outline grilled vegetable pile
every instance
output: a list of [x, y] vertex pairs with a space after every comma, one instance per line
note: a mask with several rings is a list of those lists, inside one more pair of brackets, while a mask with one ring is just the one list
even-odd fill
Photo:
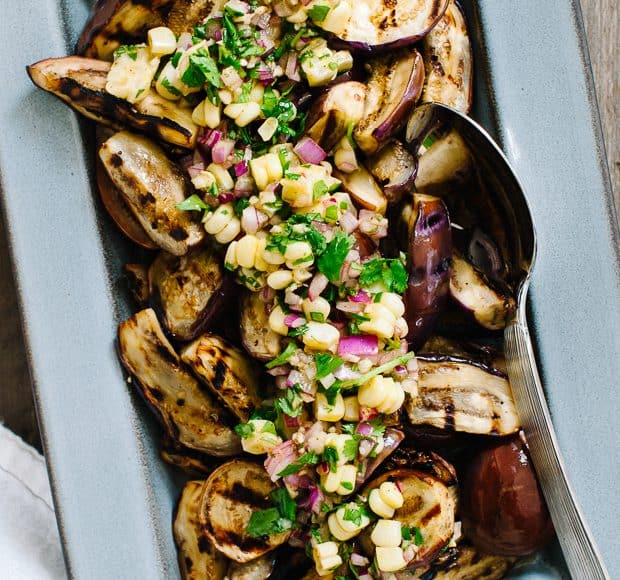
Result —
[[169, 0], [165, 1], [99, 0], [78, 44], [78, 55], [42, 60], [28, 68], [32, 81], [98, 123], [97, 182], [104, 205], [122, 233], [142, 249], [125, 269], [140, 310], [118, 327], [118, 352], [134, 386], [163, 425], [162, 458], [195, 477], [182, 489], [173, 527], [182, 577], [196, 579], [285, 577], [291, 571], [309, 578], [501, 578], [518, 558], [540, 549], [553, 533], [529, 460], [502, 360], [501, 331], [514, 315], [514, 290], [497, 223], [475, 202], [480, 175], [459, 135], [438, 128], [419, 143], [409, 143], [405, 126], [418, 101], [440, 101], [467, 113], [472, 93], [471, 49], [463, 15], [454, 0], [307, 0]]

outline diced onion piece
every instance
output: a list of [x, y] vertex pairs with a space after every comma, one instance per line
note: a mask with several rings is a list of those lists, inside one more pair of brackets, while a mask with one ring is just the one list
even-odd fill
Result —
[[326, 159], [327, 154], [325, 152], [314, 140], [309, 137], [304, 137], [294, 146], [294, 151], [304, 163], [318, 164]]

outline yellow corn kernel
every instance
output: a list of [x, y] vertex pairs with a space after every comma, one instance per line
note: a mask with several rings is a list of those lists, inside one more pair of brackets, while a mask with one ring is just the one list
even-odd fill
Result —
[[346, 50], [341, 50], [334, 53], [331, 60], [337, 65], [338, 74], [339, 73], [345, 72], [351, 69], [353, 65], [353, 58], [350, 52]]
[[390, 508], [397, 509], [401, 508], [404, 502], [404, 499], [402, 494], [395, 483], [387, 481], [381, 484], [379, 488], [379, 494], [381, 498]]
[[196, 189], [202, 190], [206, 191], [210, 189], [216, 181], [214, 176], [211, 172], [207, 171], [200, 171], [196, 176], [191, 179], [192, 183]]
[[394, 328], [394, 334], [399, 337], [403, 338], [407, 336], [409, 328], [407, 322], [404, 317], [397, 318]]
[[358, 398], [359, 404], [365, 407], [375, 408], [384, 402], [391, 392], [395, 381], [390, 377], [385, 377], [381, 375], [377, 375], [362, 385], [358, 391]]
[[159, 65], [160, 58], [153, 56], [146, 45], [132, 47], [126, 52], [119, 54], [115, 57], [107, 76], [105, 88], [106, 92], [132, 103], [138, 102], [147, 96], [153, 79]]
[[403, 390], [400, 384], [394, 382], [387, 397], [376, 407], [379, 412], [383, 414], [389, 414], [394, 413], [400, 409], [404, 401], [405, 395]]
[[259, 135], [263, 141], [267, 141], [271, 140], [277, 129], [279, 124], [278, 120], [274, 117], [269, 117], [263, 122], [257, 130]]
[[343, 418], [346, 421], [351, 422], [355, 422], [359, 421], [359, 404], [357, 396], [344, 397], [345, 411]]
[[273, 251], [265, 249], [263, 252], [263, 258], [268, 264], [277, 266], [283, 264], [285, 260], [284, 256], [278, 251]]
[[325, 576], [334, 568], [338, 567], [342, 564], [342, 560], [338, 554], [338, 543], [331, 541], [319, 543], [313, 547], [313, 557], [317, 571], [320, 576]]
[[262, 104], [264, 93], [264, 88], [261, 83], [255, 82], [252, 87], [249, 97], [249, 101], [257, 103], [260, 105]]
[[376, 524], [371, 535], [371, 540], [376, 546], [383, 547], [396, 547], [400, 546], [402, 540], [401, 529], [401, 522], [397, 520], [379, 519]]
[[192, 111], [192, 119], [198, 126], [206, 126], [212, 129], [216, 128], [221, 123], [221, 107], [212, 103], [207, 97]]
[[207, 167], [207, 171], [211, 172], [214, 176], [220, 190], [227, 191], [232, 191], [234, 188], [234, 181], [227, 169], [218, 164], [212, 163]]
[[357, 469], [355, 465], [348, 464], [339, 468], [340, 481], [336, 493], [344, 496], [352, 494], [355, 487], [357, 474]]
[[182, 96], [184, 84], [181, 80], [177, 69], [173, 66], [171, 62], [168, 62], [161, 71], [155, 86], [157, 93], [165, 99], [174, 101], [179, 99]]
[[221, 205], [214, 211], [206, 214], [204, 220], [204, 226], [207, 233], [214, 235], [222, 231], [230, 222], [235, 216], [233, 207], [231, 203]]
[[332, 513], [328, 518], [328, 527], [330, 532], [332, 536], [341, 541], [346, 541], [350, 539], [355, 536], [355, 533], [346, 532], [340, 525], [336, 513]]
[[339, 331], [333, 326], [329, 324], [310, 321], [307, 325], [307, 331], [302, 335], [302, 339], [305, 345], [311, 349], [329, 351], [335, 354], [340, 337]]
[[272, 288], [276, 290], [280, 290], [284, 289], [290, 285], [293, 281], [293, 273], [289, 270], [285, 270], [281, 269], [271, 273], [267, 279], [267, 284]]
[[227, 244], [233, 241], [237, 237], [241, 230], [240, 220], [235, 216], [233, 216], [226, 226], [219, 232], [215, 236], [216, 241], [222, 244]]
[[287, 245], [284, 256], [287, 261], [293, 262], [298, 260], [302, 260], [308, 256], [312, 257], [312, 249], [311, 245], [307, 242], [303, 241], [296, 241]]
[[296, 24], [300, 24], [306, 22], [308, 17], [306, 12], [304, 8], [301, 8], [292, 14], [288, 16], [286, 16], [286, 20], [291, 23]]
[[337, 470], [335, 471], [330, 471], [321, 478], [323, 487], [327, 493], [335, 493], [338, 488], [340, 484], [340, 475]]
[[364, 314], [371, 319], [359, 324], [359, 328], [362, 332], [375, 335], [382, 338], [391, 338], [394, 333], [394, 326], [396, 322], [396, 318], [389, 309], [379, 303], [372, 303], [365, 307]]
[[260, 237], [262, 238], [258, 238], [258, 243], [255, 258], [254, 266], [257, 270], [262, 271], [267, 271], [270, 269], [270, 265], [265, 261], [263, 256], [265, 249], [267, 241], [265, 237]]
[[233, 96], [232, 92], [227, 89], [222, 89], [218, 91], [218, 95], [222, 103], [225, 105], [231, 104], [233, 100]]
[[276, 306], [270, 314], [269, 319], [269, 325], [272, 330], [277, 333], [284, 336], [288, 335], [288, 328], [284, 322], [286, 315], [280, 306]]
[[387, 308], [394, 316], [397, 319], [403, 316], [405, 311], [404, 303], [401, 296], [395, 293], [389, 292], [382, 293], [380, 298], [379, 303]]
[[148, 31], [148, 43], [152, 54], [156, 56], [162, 56], [172, 54], [176, 51], [176, 45], [177, 43], [175, 35], [172, 30], [167, 27], [162, 26], [153, 28]]
[[380, 495], [380, 490], [375, 488], [369, 494], [368, 498], [368, 502], [369, 506], [373, 512], [382, 518], [387, 519], [391, 519], [394, 515], [395, 509], [391, 507], [384, 501]]
[[358, 524], [345, 518], [347, 509], [352, 510], [360, 510], [359, 506], [355, 502], [351, 502], [336, 510], [335, 514], [339, 524], [343, 530], [349, 533], [353, 532], [356, 534], [369, 525], [370, 519], [362, 513], [361, 516], [360, 523]]
[[313, 273], [304, 267], [305, 268], [293, 267], [293, 277], [296, 283], [302, 284], [312, 278]]
[[238, 266], [236, 255], [236, 251], [237, 241], [233, 241], [233, 242], [229, 244], [224, 260], [224, 264], [227, 269], [232, 270]]
[[241, 442], [243, 450], [252, 454], [258, 455], [267, 453], [273, 449], [283, 441], [275, 432], [275, 426], [271, 421], [254, 419], [247, 422], [253, 427], [253, 431], [249, 436], [242, 438]]
[[315, 410], [315, 418], [322, 421], [335, 422], [341, 420], [344, 415], [344, 401], [342, 395], [339, 393], [337, 394], [333, 404], [329, 403], [324, 393], [317, 393], [314, 404]]
[[347, 1], [341, 0], [337, 5], [329, 11], [321, 24], [321, 28], [335, 34], [341, 33], [351, 17], [352, 11], [352, 5]]
[[327, 576], [333, 576], [333, 570], [341, 566], [343, 562], [341, 557], [338, 555], [323, 560], [322, 565], [315, 565], [316, 572], [320, 577]]
[[237, 262], [241, 267], [250, 268], [254, 267], [256, 252], [257, 254], [258, 240], [254, 235], [246, 235], [237, 241], [237, 253], [236, 251]]
[[307, 319], [311, 320], [315, 320], [319, 322], [325, 322], [329, 316], [331, 308], [329, 302], [325, 299], [319, 296], [313, 300], [307, 298], [303, 300], [302, 307]]
[[321, 559], [330, 557], [338, 554], [338, 543], [331, 541], [329, 542], [323, 542], [316, 545], [313, 549], [313, 554], [315, 559]]
[[347, 136], [345, 136], [339, 142], [334, 152], [334, 163], [338, 169], [346, 173], [351, 173], [359, 167], [355, 152]]
[[259, 118], [261, 113], [261, 106], [256, 102], [251, 101], [243, 104], [243, 108], [241, 112], [235, 119], [235, 123], [240, 127], [244, 127], [255, 120]]
[[272, 183], [281, 180], [283, 175], [283, 168], [279, 158], [277, 154], [269, 153], [262, 156], [265, 160], [265, 164], [269, 178], [269, 183]]
[[292, 207], [297, 209], [312, 206], [314, 202], [313, 197], [313, 182], [302, 175], [297, 179], [282, 179], [281, 183], [282, 187], [281, 196], [283, 201], [287, 202]]
[[407, 563], [404, 558], [403, 551], [400, 547], [376, 547], [376, 559], [379, 570], [383, 572], [392, 572], [400, 570], [406, 567]]
[[250, 169], [255, 182], [259, 190], [265, 189], [269, 183], [275, 182], [281, 179], [283, 174], [282, 170], [282, 166], [277, 155], [272, 153], [268, 153], [250, 161]]

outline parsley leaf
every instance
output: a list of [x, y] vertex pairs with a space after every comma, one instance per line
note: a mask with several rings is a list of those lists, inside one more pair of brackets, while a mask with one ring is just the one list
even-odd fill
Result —
[[280, 410], [283, 413], [290, 417], [296, 417], [300, 415], [303, 409], [303, 401], [299, 393], [300, 389], [299, 385], [296, 384], [286, 390], [285, 395], [286, 396], [276, 399], [275, 404], [276, 408]]
[[356, 504], [356, 507], [346, 507], [344, 515], [342, 520], [353, 522], [357, 526], [361, 525], [363, 516], [369, 517], [367, 509], [363, 505]]
[[241, 217], [243, 210], [247, 207], [249, 207], [250, 203], [248, 199], [246, 198], [241, 198], [234, 203], [234, 210], [235, 214], [239, 217]]
[[174, 86], [168, 78], [164, 77], [161, 82], [163, 87], [174, 96], [181, 96], [182, 94], [178, 88]]
[[407, 289], [408, 275], [405, 266], [402, 260], [398, 259], [386, 259], [378, 258], [366, 262], [363, 266], [359, 279], [360, 286], [367, 288], [378, 282], [382, 282], [388, 291], [402, 294]]
[[401, 529], [401, 533], [403, 540], [408, 541], [413, 541], [415, 545], [419, 547], [424, 543], [424, 539], [420, 529], [415, 526], [407, 527], [409, 526], [403, 526]]
[[236, 425], [234, 429], [237, 434], [243, 439], [250, 437], [254, 432], [254, 426], [250, 423], [242, 423], [237, 425]]
[[250, 537], [261, 537], [279, 533], [292, 528], [292, 522], [288, 519], [281, 516], [278, 508], [274, 507], [263, 510], [253, 512], [247, 527], [246, 532]]
[[325, 446], [323, 453], [323, 457], [324, 461], [327, 461], [329, 465], [330, 471], [335, 472], [338, 466], [339, 454], [336, 448], [331, 446]]
[[317, 4], [311, 7], [307, 12], [308, 16], [315, 22], [320, 22], [324, 21], [326, 17], [330, 10], [330, 6]]
[[114, 58], [115, 60], [124, 54], [125, 54], [134, 61], [136, 61], [138, 54], [138, 50], [143, 47], [136, 45], [120, 45], [114, 52]]
[[326, 353], [317, 353], [314, 357], [317, 371], [316, 378], [320, 379], [325, 377], [341, 366], [344, 362], [343, 358]]
[[182, 76], [182, 81], [187, 85], [191, 87], [200, 87], [207, 83], [217, 88], [222, 87], [222, 83], [218, 69], [215, 60], [211, 57], [206, 49], [200, 48], [189, 56], [190, 64]]
[[314, 465], [318, 463], [319, 457], [315, 454], [311, 452], [307, 452], [291, 464], [286, 467], [280, 472], [277, 475], [281, 477], [297, 473], [306, 465]]
[[276, 506], [280, 514], [292, 522], [294, 522], [296, 518], [297, 506], [296, 502], [290, 496], [286, 488], [282, 487], [277, 489], [270, 494], [271, 499]]
[[357, 456], [358, 448], [358, 442], [355, 438], [351, 438], [346, 441], [343, 448], [343, 455], [347, 460], [351, 462], [355, 460]]
[[198, 195], [194, 194], [189, 197], [185, 199], [182, 203], [176, 205], [175, 208], [184, 211], [201, 211], [209, 208], [209, 206], [203, 202], [203, 201]]
[[317, 268], [333, 283], [338, 283], [340, 279], [340, 274], [343, 263], [354, 242], [353, 236], [348, 236], [345, 232], [338, 230], [331, 241], [327, 244], [324, 252], [319, 257], [317, 261]]
[[297, 346], [291, 341], [282, 352], [275, 358], [271, 361], [265, 365], [267, 369], [271, 369], [277, 366], [283, 365], [290, 359], [293, 354], [297, 349]]

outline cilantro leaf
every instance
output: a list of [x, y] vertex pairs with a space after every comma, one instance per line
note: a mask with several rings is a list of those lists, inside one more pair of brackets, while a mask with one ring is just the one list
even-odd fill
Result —
[[360, 286], [368, 288], [378, 282], [382, 282], [388, 291], [402, 294], [407, 289], [408, 275], [405, 266], [402, 260], [398, 259], [389, 259], [377, 258], [364, 263], [359, 279]]
[[184, 211], [201, 211], [207, 209], [209, 207], [197, 194], [193, 194], [187, 198], [181, 203], [176, 205], [175, 208]]
[[317, 372], [316, 377], [318, 379], [324, 378], [338, 368], [344, 363], [343, 359], [337, 356], [332, 355], [328, 353], [317, 353], [314, 357]]
[[351, 438], [346, 441], [343, 448], [343, 455], [347, 460], [351, 462], [355, 460], [357, 456], [358, 448], [358, 442], [355, 438]]
[[299, 394], [300, 388], [298, 385], [294, 385], [286, 390], [285, 396], [276, 399], [275, 404], [276, 408], [290, 417], [296, 417], [300, 415], [303, 409], [303, 401]]
[[339, 454], [336, 448], [331, 446], [325, 446], [323, 453], [323, 457], [324, 461], [327, 461], [329, 465], [330, 471], [335, 472], [338, 466]]
[[277, 489], [270, 494], [271, 499], [277, 508], [282, 517], [294, 522], [296, 518], [297, 506], [296, 502], [291, 497], [287, 489], [283, 487]]
[[138, 54], [138, 50], [143, 47], [136, 45], [120, 45], [114, 52], [114, 58], [115, 60], [124, 54], [125, 54], [134, 61], [136, 61]]
[[307, 452], [296, 460], [296, 461], [286, 467], [280, 472], [277, 475], [281, 477], [297, 473], [306, 465], [314, 465], [318, 463], [319, 457], [315, 454], [311, 452]]
[[330, 10], [330, 6], [317, 4], [311, 7], [307, 12], [308, 16], [315, 22], [323, 22]]
[[206, 49], [201, 48], [189, 56], [190, 64], [182, 76], [182, 81], [187, 85], [191, 87], [200, 87], [207, 83], [217, 88], [222, 88], [222, 83], [218, 69], [215, 60], [211, 57]]
[[293, 354], [297, 349], [297, 346], [291, 341], [282, 352], [275, 358], [269, 362], [265, 365], [267, 369], [271, 369], [278, 366], [285, 364], [290, 359]]
[[278, 508], [275, 507], [253, 512], [245, 532], [252, 537], [261, 537], [279, 533], [292, 528], [292, 521], [286, 518], [282, 517]]
[[234, 429], [237, 434], [243, 439], [250, 437], [254, 432], [254, 426], [250, 423], [242, 423], [237, 425], [236, 425]]
[[338, 283], [340, 279], [340, 274], [343, 263], [354, 242], [353, 236], [348, 236], [345, 232], [338, 230], [331, 241], [327, 244], [324, 252], [319, 257], [317, 261], [317, 268], [333, 283]]

